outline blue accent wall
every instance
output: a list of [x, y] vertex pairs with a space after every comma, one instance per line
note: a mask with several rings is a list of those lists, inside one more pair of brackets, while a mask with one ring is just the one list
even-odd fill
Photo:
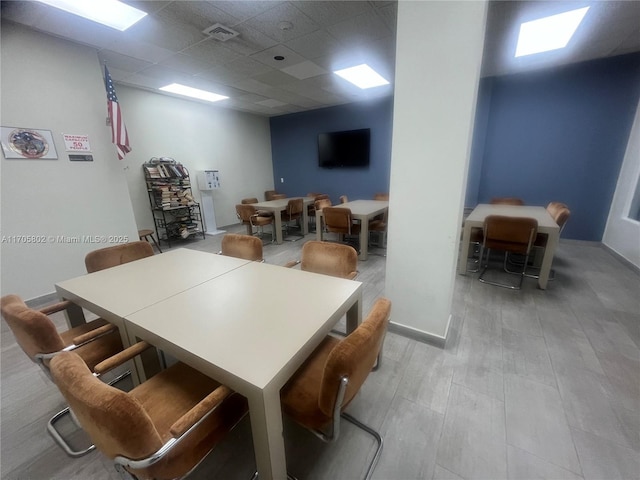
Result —
[[[304, 195], [310, 192], [319, 192], [328, 194], [334, 203], [338, 203], [339, 196], [346, 195], [351, 199], [371, 199], [374, 193], [389, 191], [393, 104], [393, 99], [388, 97], [377, 101], [363, 102], [274, 117], [270, 118], [271, 141], [275, 189], [290, 196]], [[318, 151], [317, 140], [318, 134], [335, 131], [352, 130], [363, 128], [371, 128], [371, 144], [370, 165], [365, 168], [342, 168], [326, 169], [318, 167]], [[284, 178], [285, 182], [281, 183], [279, 178]]]
[[[632, 54], [572, 65], [555, 69], [484, 79], [480, 92], [485, 96], [479, 100], [473, 154], [469, 182], [479, 181], [476, 199], [467, 197], [467, 204], [486, 203], [493, 197], [514, 196], [522, 198], [526, 204], [545, 205], [550, 201], [562, 201], [571, 208], [571, 217], [562, 233], [564, 238], [601, 241], [640, 95], [640, 54]], [[478, 162], [481, 166], [479, 179], [472, 177], [471, 172], [477, 172]], [[468, 195], [476, 192], [469, 187]]]

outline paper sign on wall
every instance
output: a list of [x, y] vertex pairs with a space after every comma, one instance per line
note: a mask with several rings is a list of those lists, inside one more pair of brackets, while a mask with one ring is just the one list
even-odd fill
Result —
[[65, 147], [67, 151], [71, 151], [86, 152], [91, 151], [88, 135], [62, 134], [64, 139]]

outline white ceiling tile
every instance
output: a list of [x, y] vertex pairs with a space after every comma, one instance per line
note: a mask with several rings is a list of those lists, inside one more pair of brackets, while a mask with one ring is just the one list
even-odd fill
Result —
[[312, 77], [327, 73], [327, 71], [313, 62], [307, 60], [303, 62], [281, 69], [285, 74], [291, 75], [300, 80], [306, 79]]
[[327, 30], [337, 39], [346, 45], [359, 44], [365, 44], [383, 37], [388, 37], [392, 32], [374, 11], [353, 17], [341, 22], [327, 27]]
[[153, 63], [157, 63], [175, 54], [174, 52], [127, 36], [125, 31], [125, 34], [108, 44], [105, 48], [117, 53]]
[[[283, 45], [277, 45], [252, 55], [251, 58], [274, 68], [279, 69], [287, 67], [305, 61], [305, 58]], [[284, 60], [274, 60], [275, 55], [284, 57]]]
[[195, 26], [175, 21], [171, 21], [167, 18], [156, 15], [148, 15], [132, 26], [125, 32], [131, 37], [164, 48], [171, 50], [177, 53], [201, 41], [205, 40], [208, 37]]
[[277, 42], [264, 34], [243, 24], [232, 27], [240, 34], [224, 43], [226, 47], [242, 55], [249, 55], [271, 47], [277, 44]]
[[263, 100], [255, 103], [259, 104], [257, 105], [260, 105], [272, 108], [275, 107], [279, 107], [287, 104], [278, 100], [272, 99], [266, 99], [268, 100]]
[[211, 66], [219, 64], [223, 64], [237, 59], [241, 57], [241, 55], [226, 47], [226, 42], [220, 42], [211, 38], [185, 49], [181, 52], [207, 63]]
[[[244, 22], [245, 25], [249, 26], [282, 43], [297, 37], [305, 35], [314, 31], [320, 28], [320, 26], [295, 7], [297, 2], [286, 2], [266, 11]], [[283, 21], [289, 23], [291, 28], [286, 29], [282, 28]]]
[[117, 69], [129, 73], [134, 73], [144, 69], [152, 65], [152, 63], [147, 61], [138, 59], [109, 50], [104, 49], [97, 53], [101, 64], [106, 63], [110, 71], [113, 69]]
[[170, 3], [167, 7], [161, 10], [157, 15], [173, 22], [179, 22], [195, 26], [197, 29], [202, 30], [216, 23], [220, 23], [230, 27], [240, 22], [240, 20], [210, 3], [206, 1], [175, 1]]
[[372, 10], [371, 4], [366, 1], [328, 1], [308, 1], [296, 2], [296, 7], [323, 26], [330, 25], [340, 22], [346, 19]]
[[286, 46], [303, 56], [312, 59], [323, 56], [334, 54], [344, 48], [342, 44], [334, 38], [325, 30], [318, 30], [307, 35], [293, 39], [287, 42]]
[[282, 2], [270, 0], [262, 1], [232, 1], [225, 0], [221, 1], [209, 1], [214, 6], [228, 13], [241, 21], [244, 21], [261, 14], [281, 4]]
[[276, 87], [279, 86], [297, 81], [298, 80], [294, 77], [278, 70], [272, 70], [266, 73], [254, 76], [253, 79], [265, 84]]
[[153, 78], [161, 81], [163, 86], [172, 83], [179, 83], [188, 85], [192, 77], [193, 76], [161, 65], [153, 65], [137, 73], [140, 75]]
[[192, 75], [208, 70], [211, 68], [210, 64], [192, 56], [185, 54], [178, 53], [158, 63], [173, 69], [179, 71]]

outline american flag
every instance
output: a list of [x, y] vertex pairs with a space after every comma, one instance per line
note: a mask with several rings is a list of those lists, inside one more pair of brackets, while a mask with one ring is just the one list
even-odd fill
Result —
[[115, 89], [109, 72], [105, 64], [105, 83], [107, 94], [107, 98], [108, 116], [110, 120], [112, 135], [112, 142], [116, 147], [119, 160], [122, 160], [127, 153], [131, 151], [127, 130], [123, 119], [122, 114], [116, 95]]

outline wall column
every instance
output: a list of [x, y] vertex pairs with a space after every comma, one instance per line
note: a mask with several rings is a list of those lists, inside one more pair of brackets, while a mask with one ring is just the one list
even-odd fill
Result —
[[398, 7], [395, 88], [390, 190], [390, 214], [386, 282], [386, 294], [393, 302], [392, 321], [395, 327], [419, 337], [444, 341], [450, 319], [464, 197], [484, 40], [487, 3], [483, 1], [400, 1]]

